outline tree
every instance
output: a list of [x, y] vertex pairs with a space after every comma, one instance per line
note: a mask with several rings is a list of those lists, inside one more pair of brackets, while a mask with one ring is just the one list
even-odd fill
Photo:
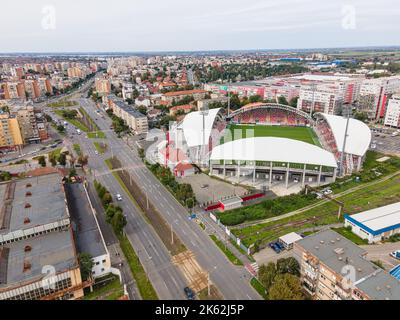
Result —
[[58, 125], [57, 128], [56, 128], [59, 133], [64, 133], [65, 131], [65, 127], [62, 125]]
[[297, 108], [297, 105], [299, 97], [294, 97], [290, 100], [289, 104], [291, 107], [296, 108]]
[[0, 174], [0, 181], [7, 181], [11, 180], [12, 177], [10, 172], [5, 171], [1, 171]]
[[46, 167], [46, 161], [45, 156], [39, 156], [37, 159], [39, 164], [43, 167]]
[[279, 274], [283, 274], [288, 273], [296, 276], [300, 276], [300, 266], [297, 260], [293, 257], [289, 257], [287, 258], [281, 258], [277, 260], [276, 267], [277, 271]]
[[274, 263], [272, 262], [271, 262], [267, 264], [269, 265], [261, 265], [258, 272], [259, 281], [261, 282], [268, 292], [271, 286], [273, 285], [275, 277], [276, 277], [277, 273], [276, 267]]
[[81, 253], [78, 255], [78, 259], [80, 267], [82, 280], [84, 280], [84, 281], [88, 279], [92, 273], [92, 269], [94, 264], [91, 255], [87, 253]]
[[116, 211], [114, 215], [111, 220], [111, 224], [115, 233], [119, 236], [122, 232], [127, 223], [126, 219], [124, 215], [121, 211]]
[[287, 274], [277, 275], [273, 284], [270, 288], [268, 292], [268, 298], [271, 300], [303, 300], [304, 298], [301, 285], [299, 278], [291, 274]]
[[102, 203], [105, 208], [113, 201], [112, 198], [111, 194], [107, 191], [106, 191], [102, 197]]
[[73, 167], [69, 170], [69, 178], [73, 177], [77, 175], [76, 169]]
[[49, 160], [52, 166], [55, 167], [57, 163], [57, 161], [54, 156], [49, 156]]
[[79, 159], [77, 160], [79, 164], [83, 167], [87, 165], [88, 163], [88, 156], [86, 155], [81, 155], [77, 158]]
[[287, 99], [283, 96], [279, 96], [278, 99], [278, 103], [284, 105], [288, 105]]
[[66, 164], [66, 155], [65, 153], [61, 153], [59, 156], [58, 161], [60, 165], [65, 166]]
[[142, 161], [145, 157], [145, 153], [143, 148], [139, 148], [138, 150], [138, 154]]

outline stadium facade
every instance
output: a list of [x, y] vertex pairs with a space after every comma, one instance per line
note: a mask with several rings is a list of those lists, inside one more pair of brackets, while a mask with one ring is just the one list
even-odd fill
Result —
[[[274, 181], [281, 181], [287, 187], [290, 182], [300, 183], [304, 185], [313, 183], [318, 185], [335, 181], [340, 167], [343, 153], [343, 173], [350, 174], [361, 169], [362, 163], [371, 141], [371, 132], [365, 124], [355, 119], [349, 119], [348, 127], [346, 118], [319, 113], [315, 114], [313, 118], [307, 113], [289, 106], [271, 103], [254, 103], [245, 106], [228, 115], [221, 109], [212, 109], [205, 112], [199, 111], [190, 113], [179, 123], [170, 128], [168, 143], [173, 145], [177, 149], [184, 151], [192, 163], [205, 167], [209, 167], [211, 175], [216, 175], [231, 179], [237, 177], [237, 183], [244, 175], [253, 181], [264, 180], [270, 187]], [[296, 128], [309, 135], [308, 139], [301, 139], [296, 137]], [[275, 132], [271, 134], [264, 134], [264, 128], [269, 128]], [[240, 127], [239, 134], [230, 130], [233, 126]], [[248, 132], [243, 138], [242, 131]], [[231, 134], [230, 140], [225, 138]], [[347, 135], [344, 139], [347, 126]]]

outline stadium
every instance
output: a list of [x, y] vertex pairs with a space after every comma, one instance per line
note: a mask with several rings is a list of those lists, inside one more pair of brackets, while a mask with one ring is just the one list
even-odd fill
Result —
[[350, 119], [347, 128], [347, 138], [344, 140], [347, 123], [347, 119], [343, 117], [317, 113], [311, 118], [309, 114], [289, 106], [272, 103], [253, 103], [245, 106], [225, 116], [223, 109], [212, 109], [205, 113], [199, 111], [188, 114], [171, 135], [177, 135], [180, 130], [183, 134], [181, 148], [186, 147], [187, 152], [194, 163], [209, 167], [210, 174], [235, 183], [257, 186], [266, 186], [270, 188], [276, 184], [288, 188], [295, 185], [303, 188], [305, 184], [316, 185], [335, 182], [341, 163], [343, 149], [343, 174], [350, 174], [361, 169], [363, 160], [371, 142], [371, 133], [367, 125], [355, 119]]

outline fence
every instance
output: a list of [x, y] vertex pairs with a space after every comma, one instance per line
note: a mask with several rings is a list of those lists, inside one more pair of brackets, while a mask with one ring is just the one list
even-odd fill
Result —
[[210, 211], [209, 215], [212, 220], [232, 239], [235, 243], [249, 255], [251, 254], [251, 250], [242, 243], [240, 238], [236, 237], [227, 226], [223, 225], [219, 219], [212, 213]]

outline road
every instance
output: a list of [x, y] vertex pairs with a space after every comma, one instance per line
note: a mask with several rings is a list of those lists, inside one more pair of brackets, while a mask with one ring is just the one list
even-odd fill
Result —
[[[109, 129], [111, 121], [106, 115], [103, 119], [96, 113], [94, 104], [89, 99], [80, 99], [81, 104], [97, 124], [107, 135], [107, 141], [112, 153], [118, 157], [125, 169], [129, 171], [133, 178], [148, 196], [151, 203], [162, 213], [165, 220], [172, 225], [175, 232], [183, 242], [187, 248], [194, 253], [199, 264], [205, 271], [210, 273], [211, 280], [218, 288], [226, 299], [257, 299], [261, 298], [249, 284], [250, 274], [242, 267], [234, 267], [204, 231], [193, 221], [189, 221], [187, 211], [153, 175], [145, 166], [137, 154], [135, 147], [129, 146]], [[97, 176], [105, 181], [106, 185], [112, 189], [114, 194], [117, 190], [124, 194], [114, 179], [97, 159], [104, 160], [92, 155], [94, 151], [93, 145], [89, 146], [84, 140], [84, 147], [95, 160], [90, 161], [90, 166], [96, 168]], [[148, 232], [138, 235], [143, 227], [151, 228], [143, 219], [139, 221], [132, 216], [127, 226], [127, 232], [140, 242], [146, 239]], [[150, 247], [155, 249], [155, 254], [160, 253], [160, 247], [166, 248], [158, 241], [155, 245]], [[130, 210], [136, 210], [133, 205], [124, 201], [124, 206], [129, 206]], [[153, 256], [149, 253], [149, 259]], [[104, 158], [111, 155], [106, 154]]]
[[[129, 199], [128, 195], [126, 194], [112, 174], [109, 174], [108, 169], [104, 162], [104, 160], [110, 157], [109, 153], [102, 155], [96, 155], [93, 143], [95, 139], [87, 139], [84, 134], [78, 135], [72, 125], [68, 125], [65, 143], [70, 145], [77, 142], [81, 147], [82, 152], [89, 156], [90, 168], [95, 172], [108, 172], [106, 174], [95, 178], [106, 187], [115, 196], [118, 192], [125, 199], [118, 204], [124, 209], [128, 222], [125, 231], [128, 237], [141, 261], [150, 280], [158, 294], [159, 298], [168, 300], [185, 299], [183, 288], [188, 285], [183, 275], [180, 271], [171, 261], [171, 257], [168, 251], [152, 228], [145, 220], [141, 213]], [[82, 105], [86, 108], [95, 108], [88, 100], [82, 99]], [[111, 137], [111, 134], [107, 132], [107, 137], [110, 137], [107, 142], [110, 146], [114, 143]], [[55, 118], [59, 118], [47, 108], [45, 111]], [[95, 119], [96, 115], [91, 113], [92, 118]]]

